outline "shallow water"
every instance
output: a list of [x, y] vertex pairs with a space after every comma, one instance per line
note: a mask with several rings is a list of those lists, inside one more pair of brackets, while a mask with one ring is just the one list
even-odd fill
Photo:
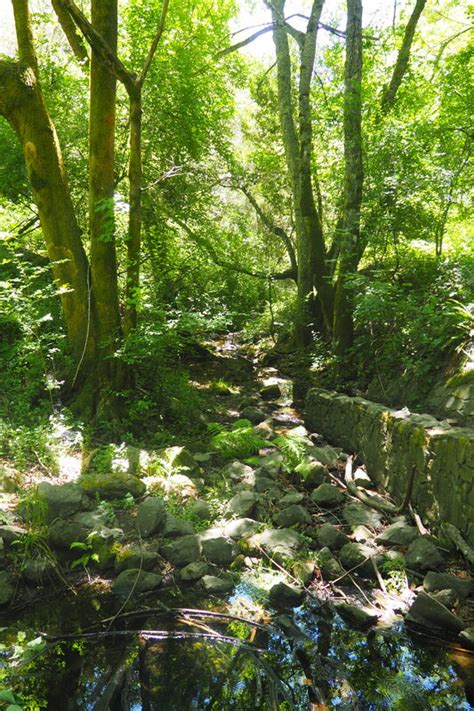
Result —
[[[242, 584], [226, 602], [215, 599], [214, 611], [260, 621], [261, 627], [233, 619], [209, 617], [196, 613], [148, 612], [100, 624], [120, 609], [116, 602], [103, 593], [87, 591], [77, 597], [64, 593], [61, 603], [47, 601], [32, 612], [25, 611], [12, 625], [3, 620], [0, 638], [5, 645], [1, 655], [1, 688], [15, 691], [20, 708], [34, 708], [33, 698], [41, 708], [89, 711], [129, 709], [184, 711], [188, 709], [297, 710], [312, 708], [379, 710], [472, 709], [474, 701], [474, 655], [457, 652], [414, 638], [402, 626], [377, 630], [369, 635], [348, 629], [341, 620], [313, 601], [291, 613], [269, 618], [260, 594]], [[53, 636], [68, 633], [72, 638], [30, 650], [30, 660], [12, 658], [12, 645], [23, 647], [42, 632]], [[165, 601], [168, 606], [209, 606], [209, 600], [185, 600], [169, 592], [165, 600], [163, 594], [145, 599], [148, 608]], [[17, 632], [27, 635], [18, 645]]]

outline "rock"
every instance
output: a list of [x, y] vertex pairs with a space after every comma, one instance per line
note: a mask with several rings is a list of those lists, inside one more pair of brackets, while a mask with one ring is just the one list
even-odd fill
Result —
[[440, 573], [432, 571], [427, 572], [423, 581], [423, 587], [425, 591], [430, 593], [435, 591], [444, 590], [448, 588], [454, 591], [459, 599], [464, 600], [470, 595], [474, 595], [474, 580], [470, 579], [464, 579], [445, 573]]
[[0, 536], [3, 540], [7, 548], [15, 541], [20, 539], [24, 535], [26, 534], [26, 530], [16, 525], [0, 525]]
[[204, 575], [201, 579], [201, 584], [205, 592], [209, 594], [219, 594], [226, 593], [232, 591], [234, 584], [233, 579], [229, 576], [217, 577], [209, 575]]
[[5, 543], [3, 539], [4, 538], [0, 538], [0, 568], [5, 568], [7, 563], [6, 559], [5, 548]]
[[14, 469], [4, 464], [0, 464], [0, 492], [11, 494], [19, 492], [22, 486], [22, 479], [21, 474]]
[[349, 540], [347, 536], [330, 523], [325, 523], [316, 530], [316, 542], [322, 547], [326, 547], [333, 551], [339, 550], [343, 546], [349, 542]]
[[248, 539], [248, 543], [251, 550], [261, 547], [268, 555], [283, 558], [294, 558], [302, 544], [302, 541], [298, 533], [291, 529], [283, 528], [281, 529], [267, 529], [260, 533], [258, 533]]
[[375, 533], [366, 526], [362, 525], [357, 525], [352, 527], [352, 538], [357, 542], [363, 543], [364, 542], [375, 542]]
[[460, 632], [459, 637], [464, 644], [470, 649], [474, 649], [474, 627], [470, 627]]
[[335, 467], [341, 455], [342, 450], [327, 445], [323, 447], [311, 447], [308, 453], [316, 460], [320, 463], [331, 467]]
[[[54, 548], [69, 551], [72, 543], [77, 542], [84, 542], [89, 534], [89, 530], [84, 526], [74, 521], [69, 521], [62, 519], [57, 519], [48, 527], [48, 540], [50, 545]], [[80, 551], [78, 551], [78, 556], [80, 555]]]
[[236, 516], [241, 517], [246, 517], [250, 516], [259, 500], [259, 496], [255, 493], [250, 491], [242, 491], [230, 499], [228, 506], [229, 511]]
[[163, 499], [156, 497], [148, 497], [140, 504], [137, 519], [137, 527], [142, 538], [147, 538], [160, 531], [164, 527], [167, 516]]
[[0, 606], [3, 606], [9, 604], [13, 598], [15, 593], [15, 587], [13, 583], [12, 579], [10, 575], [7, 571], [0, 571]]
[[295, 472], [301, 476], [303, 480], [304, 489], [311, 490], [320, 485], [328, 480], [329, 476], [327, 467], [318, 461], [306, 459], [296, 466]]
[[259, 398], [255, 396], [245, 396], [240, 402], [238, 406], [239, 413], [240, 411], [241, 413], [245, 408], [257, 406], [259, 402]]
[[277, 609], [284, 609], [296, 607], [302, 604], [304, 597], [304, 591], [301, 587], [291, 586], [283, 582], [279, 582], [271, 587], [269, 594], [269, 600], [271, 605]]
[[281, 495], [281, 490], [278, 484], [274, 480], [264, 476], [257, 476], [255, 483], [255, 490], [260, 493], [266, 492], [270, 495], [274, 497]]
[[144, 482], [136, 476], [125, 472], [115, 470], [113, 471], [93, 471], [82, 474], [79, 480], [79, 485], [83, 491], [92, 496], [97, 496], [104, 499], [119, 499], [124, 498], [129, 494], [136, 498], [144, 494], [146, 489]]
[[183, 567], [190, 563], [197, 561], [200, 557], [201, 553], [201, 544], [197, 535], [189, 535], [177, 539], [171, 543], [163, 546], [161, 551], [164, 558], [177, 567]]
[[338, 561], [334, 558], [329, 548], [322, 548], [318, 556], [320, 571], [323, 579], [331, 581], [339, 578], [344, 575], [346, 571], [342, 567]]
[[[254, 469], [248, 465], [245, 464], [237, 460], [236, 460], [226, 465], [223, 469], [222, 473], [225, 478], [229, 478], [233, 481], [243, 481], [249, 479], [254, 473]], [[256, 479], [252, 478], [252, 483], [254, 483]]]
[[249, 518], [240, 518], [227, 523], [224, 530], [226, 536], [236, 540], [250, 536], [255, 533], [257, 529], [262, 525], [258, 522]]
[[419, 536], [418, 528], [412, 526], [406, 525], [402, 520], [389, 526], [376, 538], [376, 542], [386, 546], [407, 546]]
[[189, 508], [190, 513], [192, 517], [196, 518], [203, 521], [211, 519], [212, 513], [210, 505], [205, 501], [199, 499], [192, 502]]
[[[97, 510], [86, 512], [79, 512], [73, 516], [73, 520], [78, 523], [91, 530], [97, 531], [109, 526], [108, 525], [111, 521], [110, 515], [102, 509], [98, 508]], [[114, 515], [113, 517], [114, 521], [116, 518]]]
[[361, 631], [365, 631], [377, 623], [378, 615], [367, 611], [366, 609], [357, 607], [357, 606], [345, 603], [339, 603], [335, 605], [337, 611], [347, 625], [354, 629]]
[[451, 611], [458, 601], [458, 598], [454, 590], [450, 589], [446, 589], [444, 590], [440, 590], [434, 593], [431, 593], [431, 597], [439, 602]]
[[302, 505], [294, 504], [282, 510], [274, 516], [274, 521], [278, 527], [287, 528], [294, 526], [303, 525], [311, 523], [311, 517], [307, 510]]
[[280, 388], [277, 384], [270, 384], [263, 387], [260, 391], [260, 395], [263, 400], [275, 400], [280, 398], [282, 394]]
[[310, 496], [310, 500], [320, 506], [329, 508], [330, 507], [334, 507], [339, 505], [344, 501], [345, 497], [334, 485], [327, 483], [323, 483], [316, 488]]
[[378, 530], [382, 528], [381, 515], [378, 511], [372, 510], [361, 504], [353, 502], [345, 506], [342, 513], [344, 519], [349, 525], [354, 526], [363, 525]]
[[154, 568], [157, 564], [159, 560], [159, 554], [142, 546], [134, 545], [122, 548], [117, 554], [115, 561], [115, 567], [118, 572], [129, 569], [140, 569], [148, 571]]
[[112, 589], [115, 594], [126, 598], [133, 590], [133, 594], [138, 594], [151, 591], [156, 589], [161, 585], [162, 577], [157, 574], [143, 571], [138, 568], [131, 568], [121, 572], [114, 581], [112, 585]]
[[279, 501], [279, 506], [287, 506], [295, 504], [300, 504], [304, 500], [304, 496], [302, 493], [296, 492], [291, 492], [282, 497]]
[[191, 523], [185, 520], [180, 519], [171, 514], [167, 513], [164, 526], [161, 533], [164, 538], [172, 538], [194, 534], [194, 529]]
[[199, 470], [199, 466], [192, 454], [184, 447], [180, 446], [173, 446], [165, 449], [160, 452], [160, 458], [166, 462], [167, 466], [167, 471], [171, 470], [175, 473], [186, 472], [189, 474], [194, 473]]
[[54, 580], [54, 576], [55, 566], [51, 560], [43, 558], [37, 559], [26, 559], [23, 564], [22, 569], [22, 577], [28, 582], [38, 586], [43, 586]]
[[225, 566], [231, 563], [236, 555], [236, 551], [233, 542], [223, 537], [218, 537], [201, 540], [202, 554], [211, 562], [217, 565]]
[[254, 427], [256, 433], [262, 437], [267, 440], [271, 440], [275, 435], [274, 429], [273, 429], [271, 420], [265, 420]]
[[411, 622], [430, 629], [435, 628], [458, 633], [462, 631], [464, 627], [464, 622], [457, 616], [452, 613], [441, 603], [425, 592], [420, 591], [405, 618], [407, 622]]
[[368, 474], [363, 468], [360, 467], [356, 469], [353, 475], [354, 482], [356, 486], [362, 488], [366, 489], [370, 489], [374, 486]]
[[39, 498], [45, 503], [46, 509], [46, 521], [51, 522], [57, 518], [67, 518], [80, 511], [90, 509], [92, 505], [89, 498], [78, 484], [72, 483], [68, 483], [60, 485], [54, 485], [45, 481], [39, 484], [37, 490]]
[[249, 420], [253, 425], [257, 425], [266, 420], [266, 414], [256, 407], [252, 406], [244, 407], [240, 412], [241, 418]]
[[180, 571], [180, 579], [186, 582], [194, 582], [200, 579], [207, 574], [208, 570], [208, 564], [203, 561], [197, 561], [189, 564], [183, 567]]
[[370, 559], [376, 556], [376, 551], [372, 548], [366, 545], [359, 543], [346, 543], [341, 549], [339, 555], [339, 559], [344, 568], [348, 571], [354, 569], [358, 574], [369, 577], [373, 577], [376, 575]]
[[406, 563], [408, 568], [413, 568], [414, 570], [423, 572], [431, 569], [440, 567], [444, 562], [443, 557], [437, 547], [427, 538], [423, 536], [416, 539], [409, 545], [406, 557]]
[[315, 563], [312, 561], [305, 561], [301, 560], [294, 563], [292, 570], [293, 576], [303, 585], [307, 585], [311, 580], [314, 574], [315, 568]]

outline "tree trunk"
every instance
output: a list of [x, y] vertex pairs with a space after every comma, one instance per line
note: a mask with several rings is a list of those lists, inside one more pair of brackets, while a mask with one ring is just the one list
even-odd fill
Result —
[[127, 267], [126, 306], [124, 328], [126, 336], [137, 326], [137, 308], [139, 297], [140, 262], [141, 246], [141, 190], [142, 168], [141, 143], [142, 117], [142, 89], [141, 84], [137, 82], [134, 90], [129, 91], [130, 103], [130, 147], [129, 170], [129, 224], [127, 248]]
[[344, 126], [344, 145], [345, 165], [343, 226], [336, 292], [334, 322], [334, 340], [335, 352], [339, 355], [344, 355], [353, 343], [353, 305], [346, 277], [356, 272], [359, 258], [360, 218], [363, 184], [362, 127], [362, 98], [361, 94], [362, 76], [362, 0], [347, 0], [346, 56], [345, 65]]
[[[115, 133], [116, 81], [112, 71], [96, 53], [92, 50], [90, 80], [89, 170], [89, 219], [91, 272], [95, 306], [97, 315], [99, 343], [99, 359], [98, 368], [101, 388], [104, 392], [120, 385], [116, 381], [117, 366], [113, 359], [121, 334], [114, 225], [114, 173]], [[115, 53], [117, 45], [117, 0], [93, 0], [91, 10], [92, 23]]]

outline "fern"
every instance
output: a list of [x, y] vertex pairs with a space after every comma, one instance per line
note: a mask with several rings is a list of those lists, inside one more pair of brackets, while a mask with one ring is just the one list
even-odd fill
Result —
[[305, 459], [307, 445], [304, 439], [300, 437], [288, 435], [286, 436], [280, 435], [274, 440], [273, 444], [278, 447], [284, 456], [283, 465], [288, 472], [294, 471]]
[[255, 432], [251, 423], [248, 420], [242, 419], [235, 422], [230, 431], [223, 428], [209, 427], [212, 434], [210, 444], [212, 449], [225, 458], [246, 458], [258, 453], [259, 449], [267, 445], [266, 441]]

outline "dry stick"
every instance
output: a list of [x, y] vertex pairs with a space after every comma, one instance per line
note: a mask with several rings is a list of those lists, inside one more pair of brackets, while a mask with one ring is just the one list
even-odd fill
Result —
[[474, 549], [465, 541], [460, 532], [455, 526], [449, 523], [443, 523], [442, 527], [450, 539], [470, 564], [474, 565]]
[[380, 587], [384, 594], [387, 594], [387, 590], [383, 579], [381, 575], [374, 557], [371, 557], [370, 559]]

